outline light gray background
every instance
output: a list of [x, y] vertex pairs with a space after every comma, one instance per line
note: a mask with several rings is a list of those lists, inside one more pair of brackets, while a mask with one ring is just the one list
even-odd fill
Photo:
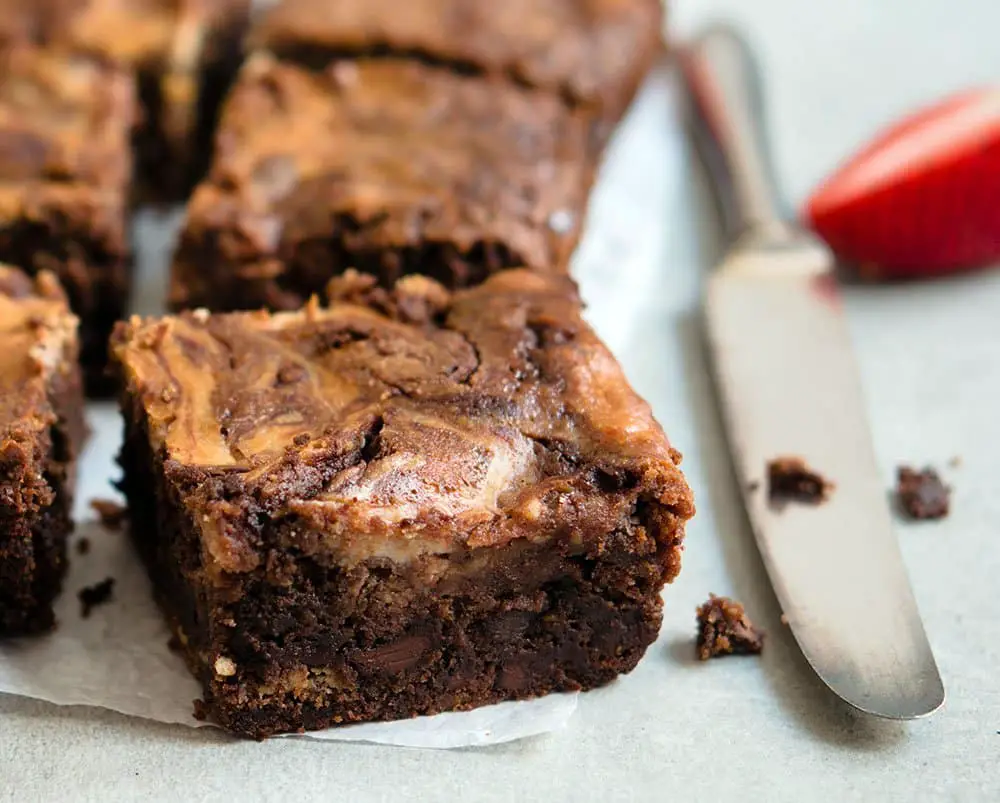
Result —
[[[656, 293], [644, 293], [625, 314], [606, 298], [590, 298], [598, 327], [623, 314], [630, 324], [613, 344], [635, 385], [650, 401], [686, 458], [685, 467], [699, 499], [699, 515], [691, 527], [684, 572], [668, 593], [663, 635], [636, 672], [609, 688], [583, 696], [570, 727], [556, 734], [492, 749], [442, 752], [276, 740], [263, 744], [240, 742], [209, 732], [155, 725], [95, 711], [66, 709], [0, 696], [0, 800], [222, 799], [377, 800], [880, 800], [1000, 800], [1000, 625], [995, 611], [1000, 562], [1000, 404], [1000, 271], [912, 286], [848, 289], [847, 303], [868, 395], [878, 454], [888, 483], [898, 461], [945, 463], [953, 454], [963, 457], [962, 467], [946, 472], [956, 488], [953, 516], [938, 525], [899, 526], [899, 538], [949, 694], [945, 709], [929, 720], [903, 725], [860, 719], [830, 698], [808, 671], [783, 628], [738, 505], [693, 318], [701, 273], [716, 254], [675, 124], [669, 122], [619, 147], [645, 148], [650, 161], [630, 196], [596, 199], [594, 213], [614, 218], [619, 234], [580, 254], [583, 290], [602, 285], [600, 261], [615, 260], [615, 248], [658, 259], [663, 266]], [[779, 176], [794, 202], [883, 122], [943, 92], [1000, 78], [1000, 3], [953, 0], [677, 0], [673, 31], [686, 34], [706, 19], [723, 15], [739, 21], [758, 44], [768, 84], [769, 118]], [[693, 609], [711, 591], [737, 595], [772, 633], [764, 658], [697, 664], [690, 659]], [[647, 202], [665, 210], [661, 224], [630, 230], [630, 221], [648, 221]], [[660, 91], [665, 119], [674, 114], [668, 92]]]

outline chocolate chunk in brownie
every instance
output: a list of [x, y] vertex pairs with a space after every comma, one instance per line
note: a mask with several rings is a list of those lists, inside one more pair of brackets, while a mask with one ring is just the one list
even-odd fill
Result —
[[943, 482], [938, 474], [933, 468], [927, 467], [919, 471], [907, 466], [900, 466], [897, 472], [897, 484], [896, 493], [900, 510], [908, 517], [916, 520], [939, 519], [948, 515], [950, 507], [950, 497], [951, 489]]
[[78, 592], [78, 598], [81, 604], [81, 618], [88, 618], [94, 608], [109, 602], [112, 598], [115, 579], [109, 577], [91, 586], [85, 587]]
[[825, 501], [834, 488], [834, 484], [810, 468], [800, 457], [778, 457], [768, 463], [768, 498], [773, 505], [781, 505], [789, 501], [811, 504], [818, 504]]
[[351, 274], [332, 288], [338, 300], [286, 313], [209, 314], [204, 310], [119, 325], [112, 346], [121, 376], [126, 435], [121, 457], [132, 535], [214, 719], [234, 732], [255, 736], [362, 721], [393, 719], [601, 685], [634, 667], [659, 631], [662, 586], [679, 572], [684, 523], [693, 513], [692, 495], [678, 467], [679, 457], [613, 358], [582, 319], [575, 287], [567, 277], [516, 269], [498, 273], [476, 288], [450, 292], [426, 277], [411, 276], [386, 289]]
[[753, 625], [741, 604], [727, 597], [719, 597], [711, 593], [709, 599], [697, 609], [698, 634], [697, 643], [698, 658], [702, 661], [729, 654], [759, 654], [763, 648], [765, 633]]
[[[522, 266], [563, 273], [579, 236], [596, 163], [593, 154], [594, 121], [586, 113], [566, 109], [558, 98], [539, 91], [399, 59], [362, 59], [317, 72], [258, 53], [246, 63], [223, 111], [212, 172], [193, 194], [173, 265], [171, 301], [175, 308], [204, 307], [214, 309], [295, 309], [349, 266], [376, 276], [387, 286], [406, 273], [423, 273], [453, 287], [470, 285], [501, 269]], [[548, 222], [561, 216], [570, 222], [553, 229]]]
[[51, 270], [59, 279], [81, 324], [81, 352], [89, 390], [108, 389], [104, 374], [108, 338], [113, 322], [123, 315], [129, 287], [129, 252], [126, 239], [126, 195], [131, 173], [129, 138], [135, 115], [133, 88], [127, 73], [84, 57], [68, 57], [33, 47], [12, 46], [0, 49], [0, 186], [0, 260], [32, 272]]
[[482, 75], [545, 90], [564, 99], [567, 104], [585, 106], [613, 121], [624, 111], [645, 71], [662, 47], [662, 3], [658, 0], [505, 0], [409, 0], [403, 9], [396, 0], [350, 0], [330, 4], [321, 0], [284, 0], [268, 10], [252, 34], [252, 45], [269, 49], [285, 58], [314, 62], [327, 60], [332, 56], [397, 55], [449, 67], [456, 72]]
[[60, 589], [66, 565], [66, 540], [72, 526], [70, 517], [77, 451], [84, 433], [81, 378], [77, 361], [77, 320], [68, 310], [65, 297], [53, 274], [43, 272], [33, 279], [14, 269], [0, 265], [0, 493], [0, 636], [19, 635], [49, 629], [55, 623], [51, 604]]
[[219, 106], [242, 58], [242, 42], [249, 20], [250, 0], [202, 0], [193, 3], [174, 0], [73, 0], [0, 0], [0, 13], [8, 15], [6, 23], [0, 23], [0, 40], [37, 44], [52, 52], [77, 56], [81, 54], [123, 67], [134, 82], [143, 109], [133, 133], [137, 160], [138, 195], [142, 200], [171, 201], [183, 199], [207, 168]]

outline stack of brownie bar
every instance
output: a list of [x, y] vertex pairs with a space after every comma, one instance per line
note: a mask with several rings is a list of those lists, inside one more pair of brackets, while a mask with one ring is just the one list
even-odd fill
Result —
[[[83, 402], [77, 359], [82, 360], [88, 391], [99, 395], [111, 389], [106, 372], [108, 338], [115, 322], [124, 317], [130, 281], [127, 222], [137, 183], [156, 188], [158, 199], [178, 197], [206, 168], [217, 107], [239, 63], [250, 0], [216, 0], [204, 4], [182, 0], [80, 0], [69, 4], [55, 0], [0, 0], [0, 260], [21, 269], [0, 265], [0, 482], [0, 637], [48, 629], [53, 623], [52, 602], [64, 575], [76, 455], [83, 435]], [[133, 149], [137, 150], [138, 175], [133, 175]]]
[[[155, 187], [157, 199], [178, 198], [206, 166], [218, 104], [239, 62], [249, 0], [218, 0], [203, 4], [182, 0], [82, 0], [68, 4], [59, 0], [0, 0], [0, 227], [0, 260], [31, 271], [52, 270], [60, 280], [81, 323], [82, 356], [89, 391], [100, 394], [111, 390], [105, 376], [107, 341], [114, 322], [124, 316], [129, 290], [130, 260], [126, 221], [138, 187]], [[138, 169], [133, 182], [133, 145]]]
[[[660, 47], [660, 0], [366, 0], [282, 0], [251, 25], [245, 60], [219, 114], [209, 169], [191, 197], [172, 269], [170, 300], [176, 315], [119, 323], [110, 342], [125, 428], [121, 461], [134, 541], [190, 668], [204, 685], [204, 711], [231, 731], [252, 736], [438, 712], [601, 685], [634, 667], [660, 630], [662, 586], [679, 572], [682, 539], [694, 506], [675, 451], [606, 348], [582, 319], [578, 291], [567, 270], [604, 145]], [[117, 72], [124, 109], [134, 73], [147, 124], [137, 140], [140, 168], [184, 130], [198, 143], [204, 126], [170, 110], [173, 97], [192, 97], [190, 39], [176, 31], [168, 59], [106, 58], [84, 62]], [[207, 11], [174, 14], [214, 31], [204, 20], [242, 18], [231, 0]], [[129, 114], [112, 118], [117, 144], [127, 133]], [[178, 70], [188, 77], [185, 91], [169, 89]], [[120, 202], [128, 172], [114, 184]]]

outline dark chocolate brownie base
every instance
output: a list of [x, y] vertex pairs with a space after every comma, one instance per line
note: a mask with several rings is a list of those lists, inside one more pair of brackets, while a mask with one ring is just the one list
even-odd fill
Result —
[[66, 549], [67, 538], [72, 530], [72, 524], [67, 506], [66, 489], [50, 479], [55, 495], [55, 502], [30, 519], [16, 519], [0, 522], [0, 635], [5, 637], [31, 634], [50, 630], [55, 623], [52, 605], [61, 590], [67, 564]]

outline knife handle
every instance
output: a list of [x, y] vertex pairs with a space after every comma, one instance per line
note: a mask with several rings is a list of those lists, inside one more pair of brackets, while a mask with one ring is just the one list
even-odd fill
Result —
[[761, 85], [758, 67], [748, 46], [741, 36], [728, 26], [718, 25], [708, 29], [681, 50], [679, 60], [690, 103], [690, 121], [695, 143], [714, 181], [726, 225], [732, 238], [748, 237], [781, 243], [793, 237], [793, 231], [782, 215], [764, 130]]

